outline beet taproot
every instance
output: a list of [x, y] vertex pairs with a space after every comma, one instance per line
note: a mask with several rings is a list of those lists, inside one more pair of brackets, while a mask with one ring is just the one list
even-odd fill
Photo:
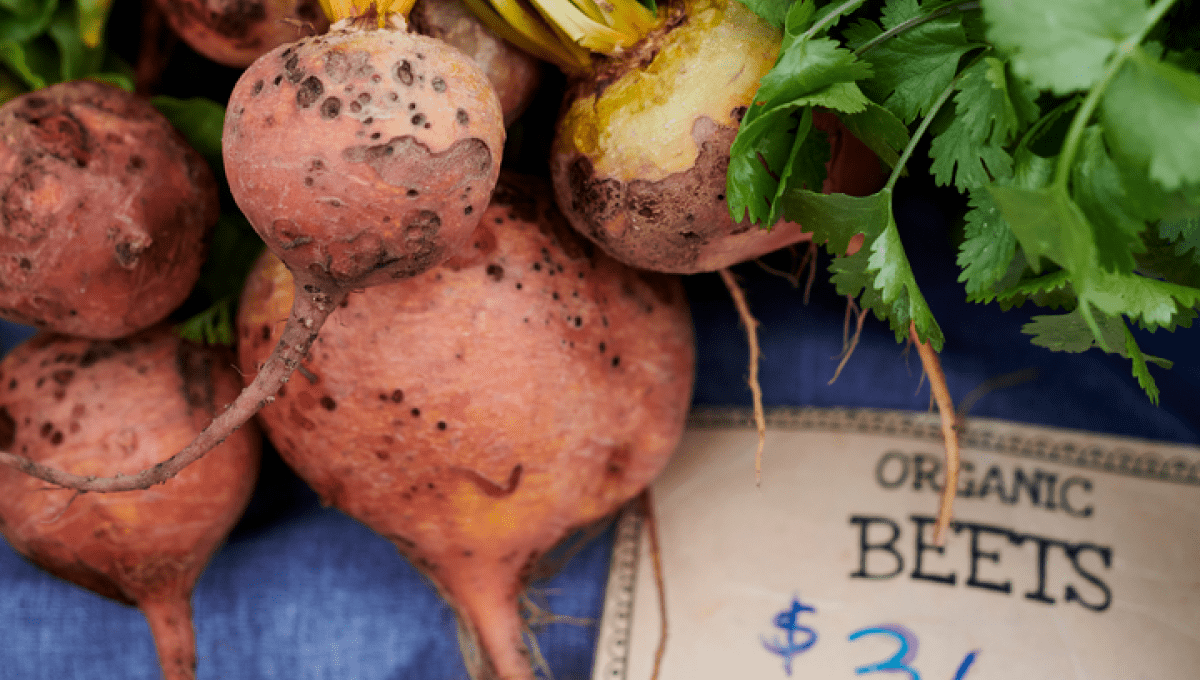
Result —
[[207, 163], [147, 100], [112, 86], [90, 81], [69, 81], [16, 97], [0, 109], [0, 316], [11, 321], [81, 337], [109, 339], [127, 336], [163, 320], [185, 300], [198, 278], [207, 252], [207, 241], [220, 213], [217, 184]]
[[[0, 529], [13, 548], [47, 571], [111, 599], [140, 608], [149, 624], [167, 680], [195, 679], [196, 653], [191, 614], [191, 592], [201, 572], [247, 507], [257, 476], [262, 438], [254, 424], [231, 435], [204, 459], [155, 489], [109, 494], [79, 494], [72, 490], [52, 487], [18, 470], [0, 465]], [[110, 475], [133, 472], [155, 464], [190, 441], [240, 388], [240, 378], [233, 368], [231, 352], [191, 344], [160, 325], [122, 340], [89, 340], [42, 332], [17, 347], [0, 363], [0, 446], [43, 464], [85, 475]]]
[[[606, 516], [646, 487], [667, 462], [682, 434], [693, 386], [694, 342], [689, 309], [678, 277], [641, 272], [616, 262], [571, 231], [554, 208], [548, 187], [529, 179], [502, 180], [469, 248], [442, 266], [398, 284], [352, 293], [334, 314], [303, 365], [303, 378], [292, 381], [258, 417], [283, 458], [325, 500], [389, 539], [427, 575], [459, 614], [468, 666], [475, 678], [532, 678], [517, 602], [535, 562], [573, 529]], [[247, 377], [266, 358], [287, 316], [294, 289], [287, 269], [267, 255], [248, 279], [238, 314], [240, 364]]]

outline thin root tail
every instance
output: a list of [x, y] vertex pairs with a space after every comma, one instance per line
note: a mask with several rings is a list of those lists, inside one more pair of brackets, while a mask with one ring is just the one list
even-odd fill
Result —
[[72, 474], [6, 451], [0, 451], [0, 462], [56, 486], [83, 492], [100, 492], [105, 493], [145, 489], [167, 481], [221, 443], [273, 399], [307, 354], [329, 314], [345, 299], [347, 293], [344, 289], [322, 290], [309, 286], [302, 289], [298, 285], [292, 309], [279, 342], [254, 379], [223, 412], [218, 415], [190, 444], [171, 457], [137, 473], [101, 477]]

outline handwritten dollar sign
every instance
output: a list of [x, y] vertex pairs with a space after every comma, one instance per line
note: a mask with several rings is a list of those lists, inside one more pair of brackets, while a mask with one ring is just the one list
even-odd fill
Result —
[[[805, 612], [816, 613], [815, 608], [802, 603], [794, 596], [790, 608], [777, 614], [774, 620], [774, 625], [785, 633], [782, 643], [777, 637], [770, 640], [762, 637], [762, 644], [766, 650], [782, 657], [784, 670], [788, 676], [792, 676], [792, 662], [794, 657], [808, 650], [817, 641], [817, 633], [810, 627], [798, 624], [797, 620], [800, 614]], [[797, 641], [797, 634], [808, 636], [801, 641]]]

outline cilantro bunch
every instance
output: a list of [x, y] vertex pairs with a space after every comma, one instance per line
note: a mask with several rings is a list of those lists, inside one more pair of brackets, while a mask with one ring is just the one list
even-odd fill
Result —
[[[945, 339], [914, 279], [891, 208], [896, 183], [916, 148], [928, 149], [933, 182], [956, 189], [967, 196], [964, 234], [957, 261], [967, 300], [1010, 308], [1032, 302], [1052, 313], [1035, 316], [1025, 329], [1036, 345], [1071, 353], [1096, 348], [1126, 356], [1139, 383], [1155, 403], [1159, 395], [1148, 365], [1170, 366], [1170, 361], [1142, 353], [1131, 328], [1172, 330], [1191, 323], [1200, 305], [1200, 56], [1200, 10], [1185, 0], [1073, 0], [883, 1], [743, 0], [753, 11], [783, 28], [783, 44], [775, 68], [764, 77], [732, 148], [727, 191], [732, 216], [768, 226], [783, 218], [803, 224], [835, 255], [831, 277], [837, 289], [888, 322], [900, 341], [912, 327], [939, 352]], [[893, 170], [883, 190], [866, 197], [819, 194], [829, 153], [825, 136], [811, 126], [814, 106], [831, 110]], [[850, 239], [860, 233], [866, 238], [856, 254], [845, 256]]]

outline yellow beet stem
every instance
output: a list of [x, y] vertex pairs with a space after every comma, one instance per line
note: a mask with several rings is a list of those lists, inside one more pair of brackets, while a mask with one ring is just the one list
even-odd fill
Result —
[[416, 0], [319, 0], [322, 9], [330, 22], [335, 22], [345, 19], [363, 16], [373, 11], [377, 13], [379, 26], [384, 27], [387, 22], [387, 17], [394, 15], [407, 18]]
[[519, 0], [463, 0], [471, 12], [493, 32], [536, 57], [554, 64], [568, 73], [577, 74], [590, 71], [591, 60], [589, 51], [568, 40], [564, 40], [542, 17], [538, 12]]
[[[572, 74], [589, 70], [591, 53], [614, 55], [638, 42], [660, 22], [659, 16], [635, 0], [524, 0], [465, 0], [471, 11], [493, 31], [538, 56], [552, 62]], [[514, 40], [514, 33], [522, 37]], [[529, 49], [531, 43], [537, 47]]]

